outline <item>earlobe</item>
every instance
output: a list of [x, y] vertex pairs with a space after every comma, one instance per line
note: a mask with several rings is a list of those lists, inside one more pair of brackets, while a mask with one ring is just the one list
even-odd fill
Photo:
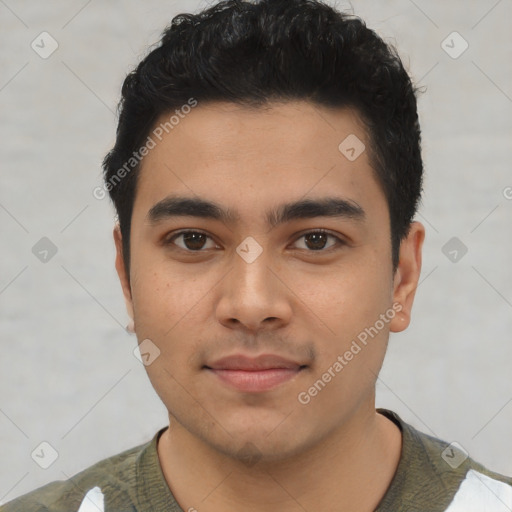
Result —
[[122, 238], [120, 227], [117, 222], [113, 230], [113, 235], [116, 248], [116, 256], [115, 265], [122, 289], [125, 300], [126, 309], [131, 320], [126, 329], [127, 331], [131, 333], [135, 332], [133, 303], [132, 300], [130, 282], [124, 263], [123, 255]]
[[135, 332], [135, 324], [133, 319], [131, 319], [128, 323], [125, 329], [129, 334], [134, 334]]
[[390, 324], [390, 330], [393, 332], [400, 332], [406, 329], [410, 325], [412, 307], [421, 271], [422, 257], [422, 248], [425, 235], [425, 227], [419, 222], [416, 221], [411, 224], [409, 232], [407, 236], [402, 242], [400, 246], [400, 252], [399, 263], [394, 278], [393, 303], [397, 303], [401, 305], [401, 309], [392, 320]]

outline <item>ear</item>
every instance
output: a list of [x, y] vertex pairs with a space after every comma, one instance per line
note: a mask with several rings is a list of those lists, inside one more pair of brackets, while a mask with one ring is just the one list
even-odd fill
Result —
[[133, 322], [134, 318], [134, 312], [130, 284], [127, 271], [124, 264], [122, 241], [122, 237], [119, 223], [117, 223], [114, 228], [113, 233], [116, 249], [116, 255], [115, 266], [122, 288], [128, 314]]
[[425, 227], [419, 222], [416, 221], [411, 223], [410, 229], [406, 238], [402, 240], [400, 247], [399, 258], [399, 263], [394, 277], [393, 294], [393, 304], [398, 303], [401, 307], [390, 323], [390, 330], [393, 332], [400, 332], [406, 329], [410, 323], [412, 306], [421, 271], [422, 257], [422, 248], [425, 235]]

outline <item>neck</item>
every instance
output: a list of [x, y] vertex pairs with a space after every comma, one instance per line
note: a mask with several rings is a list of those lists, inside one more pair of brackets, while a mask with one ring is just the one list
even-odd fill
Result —
[[395, 424], [376, 412], [373, 405], [362, 409], [341, 427], [320, 443], [311, 448], [285, 460], [273, 461], [261, 460], [254, 464], [243, 463], [217, 451], [193, 435], [177, 422], [172, 421], [171, 426], [160, 438], [158, 445], [158, 455], [164, 476], [175, 498], [184, 510], [208, 512], [243, 510], [247, 511], [290, 512], [309, 510], [325, 510], [369, 512], [374, 511], [389, 486], [397, 468], [401, 452], [401, 432]]

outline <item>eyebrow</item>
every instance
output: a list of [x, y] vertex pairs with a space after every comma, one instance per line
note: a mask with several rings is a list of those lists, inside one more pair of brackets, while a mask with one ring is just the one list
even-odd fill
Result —
[[[363, 208], [353, 200], [336, 197], [327, 197], [319, 199], [304, 199], [283, 204], [266, 212], [266, 221], [271, 229], [279, 225], [295, 220], [322, 217], [344, 218], [362, 222], [366, 219], [366, 214]], [[230, 209], [226, 209], [217, 203], [200, 198], [177, 196], [168, 196], [154, 205], [148, 212], [146, 217], [150, 224], [155, 225], [164, 220], [175, 217], [186, 216], [217, 220], [226, 224], [234, 224], [241, 218], [236, 212]]]

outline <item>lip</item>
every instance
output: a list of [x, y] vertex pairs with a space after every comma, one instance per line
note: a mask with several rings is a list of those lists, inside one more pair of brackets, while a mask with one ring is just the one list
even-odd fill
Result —
[[208, 368], [216, 370], [231, 370], [254, 371], [277, 369], [296, 369], [302, 366], [300, 363], [274, 354], [263, 354], [256, 357], [251, 357], [240, 354], [236, 354], [234, 355], [228, 356], [215, 361], [207, 365]]
[[306, 366], [297, 362], [277, 355], [269, 354], [266, 354], [253, 358], [242, 355], [235, 355], [222, 358], [204, 367], [226, 384], [242, 392], [255, 393], [267, 391], [273, 389], [296, 376]]

